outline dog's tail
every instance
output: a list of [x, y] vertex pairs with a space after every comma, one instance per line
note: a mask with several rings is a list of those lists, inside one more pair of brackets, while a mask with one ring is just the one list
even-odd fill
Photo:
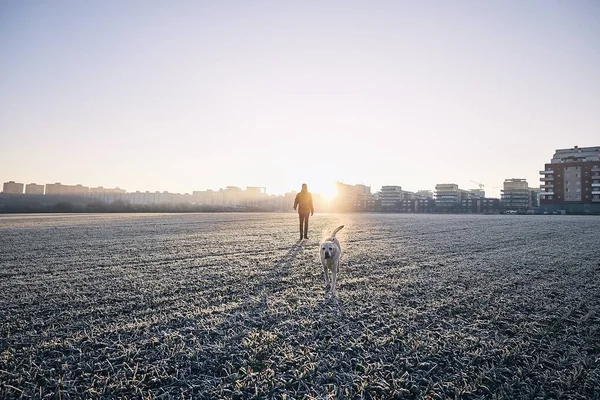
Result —
[[344, 228], [344, 225], [340, 225], [342, 226], [337, 227], [333, 232], [331, 236], [331, 237], [335, 237], [335, 236], [337, 233], [338, 232], [343, 228]]

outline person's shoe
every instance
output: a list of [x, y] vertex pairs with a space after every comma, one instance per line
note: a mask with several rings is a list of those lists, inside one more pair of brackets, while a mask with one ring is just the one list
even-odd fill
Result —
[[303, 238], [303, 236], [301, 235], [299, 240], [302, 240]]
[[309, 239], [308, 236], [307, 237], [305, 234], [304, 239]]

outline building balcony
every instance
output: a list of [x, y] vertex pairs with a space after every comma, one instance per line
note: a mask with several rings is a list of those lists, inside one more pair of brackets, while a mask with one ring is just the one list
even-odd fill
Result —
[[538, 172], [543, 175], [553, 174], [555, 172], [551, 170], [543, 170]]
[[600, 189], [592, 189], [592, 190], [591, 194], [594, 195], [600, 195]]
[[550, 183], [546, 184], [541, 184], [540, 187], [542, 189], [550, 188], [554, 188], [554, 184], [553, 183]]
[[545, 182], [550, 181], [554, 181], [554, 177], [552, 176], [548, 176], [540, 178], [540, 181]]
[[600, 202], [600, 198], [598, 199], [593, 199], [590, 201], [595, 202]]
[[600, 183], [592, 183], [591, 185], [593, 188], [596, 187], [600, 187]]
[[541, 192], [540, 195], [543, 196], [554, 196], [554, 192]]
[[600, 172], [600, 167], [593, 167], [592, 166], [591, 171], [596, 172]]

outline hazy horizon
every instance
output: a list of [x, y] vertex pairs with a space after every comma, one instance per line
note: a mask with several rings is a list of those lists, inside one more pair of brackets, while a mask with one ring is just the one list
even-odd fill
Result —
[[152, 191], [187, 192], [236, 186], [264, 186], [269, 193], [282, 194], [308, 183], [310, 191], [329, 195], [334, 181], [371, 186], [374, 193], [383, 185], [400, 185], [406, 190], [433, 189], [436, 183], [456, 183], [463, 189], [476, 188], [474, 181], [485, 183], [487, 193], [495, 197], [505, 178], [526, 178], [531, 187], [539, 186], [539, 172], [557, 149], [600, 145], [600, 3], [593, 1], [561, 2], [380, 2], [375, 5], [360, 2], [290, 3], [257, 1], [234, 4], [211, 2], [115, 2], [85, 3], [73, 1], [35, 2], [4, 1], [0, 7], [0, 180], [43, 184], [56, 182]]

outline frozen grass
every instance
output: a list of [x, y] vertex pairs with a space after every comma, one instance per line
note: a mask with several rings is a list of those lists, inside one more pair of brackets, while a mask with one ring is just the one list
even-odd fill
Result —
[[[231, 214], [189, 215], [125, 215], [13, 216], [0, 218], [0, 398], [270, 398], [543, 399], [600, 399], [600, 219], [560, 216], [322, 215], [311, 218], [311, 240], [297, 244], [297, 218], [291, 214]], [[344, 249], [336, 301], [325, 297], [317, 251], [317, 241], [341, 223], [347, 226], [338, 234]]]

